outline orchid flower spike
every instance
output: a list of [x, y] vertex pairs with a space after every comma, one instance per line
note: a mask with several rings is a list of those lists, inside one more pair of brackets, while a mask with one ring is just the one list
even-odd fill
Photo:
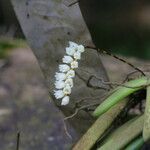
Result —
[[61, 99], [61, 105], [67, 105], [69, 103], [70, 99], [71, 90], [73, 87], [73, 79], [75, 76], [75, 69], [78, 68], [78, 60], [82, 59], [81, 58], [81, 52], [82, 54], [85, 50], [84, 46], [83, 45], [79, 45], [73, 42], [69, 41], [69, 47], [66, 47], [66, 53], [62, 60], [63, 63], [59, 65], [59, 72], [56, 72], [55, 77], [55, 86], [54, 95], [56, 99]]

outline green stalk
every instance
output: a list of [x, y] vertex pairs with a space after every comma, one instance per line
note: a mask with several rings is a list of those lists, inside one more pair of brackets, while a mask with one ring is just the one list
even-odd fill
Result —
[[97, 149], [99, 150], [119, 150], [126, 146], [127, 144], [139, 135], [142, 131], [143, 127], [144, 115], [143, 115], [139, 117], [137, 117], [129, 121], [123, 125], [111, 134], [106, 140], [102, 146]]
[[[144, 117], [144, 122], [143, 133], [143, 137], [144, 141], [146, 141], [150, 139], [150, 86], [148, 86], [147, 89], [146, 101], [146, 105]], [[150, 82], [150, 79], [149, 80]]]
[[131, 94], [141, 89], [146, 85], [148, 84], [148, 79], [145, 77], [141, 77], [141, 78], [130, 81], [124, 84], [127, 87], [121, 86], [117, 87], [115, 91], [116, 92], [114, 92], [103, 101], [96, 109], [93, 113], [93, 116], [96, 117], [100, 116], [101, 115], [107, 111], [114, 105], [125, 98], [126, 97]]
[[92, 148], [92, 147], [96, 142], [102, 135], [111, 124], [113, 121], [125, 106], [127, 102], [127, 100], [125, 100], [121, 102], [114, 106], [108, 111], [98, 118], [95, 122], [82, 137], [73, 148], [73, 150], [88, 150]]
[[125, 149], [126, 150], [140, 150], [142, 146], [144, 143], [143, 137], [141, 136], [135, 140], [128, 145]]

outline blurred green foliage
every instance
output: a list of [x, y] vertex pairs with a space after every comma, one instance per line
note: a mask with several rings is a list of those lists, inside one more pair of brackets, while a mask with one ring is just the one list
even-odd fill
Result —
[[6, 58], [10, 50], [11, 50], [15, 48], [27, 47], [27, 45], [25, 41], [26, 40], [18, 39], [14, 39], [0, 38], [0, 59], [5, 58]]
[[135, 31], [135, 32], [128, 30], [123, 30], [119, 28], [107, 26], [105, 24], [105, 27], [94, 25], [93, 28], [95, 29], [92, 36], [94, 40], [96, 45], [100, 48], [108, 50], [112, 53], [119, 54], [126, 56], [131, 56], [143, 59], [150, 59], [150, 39], [149, 34], [150, 36], [150, 30], [149, 32], [145, 31], [141, 31], [142, 35], [140, 37], [137, 33], [139, 32]]
[[144, 1], [138, 0], [129, 0], [125, 1], [117, 0], [84, 0], [81, 2], [81, 6], [84, 18], [86, 22], [92, 37], [94, 44], [98, 47], [102, 49], [110, 50], [110, 52], [128, 56], [138, 57], [144, 59], [150, 59], [150, 20], [148, 16], [149, 16], [150, 8], [150, 1], [148, 0], [142, 0]]

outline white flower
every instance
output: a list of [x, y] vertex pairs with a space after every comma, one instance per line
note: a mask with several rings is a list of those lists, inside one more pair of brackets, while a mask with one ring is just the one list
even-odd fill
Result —
[[59, 72], [56, 72], [55, 77], [55, 88], [54, 95], [56, 99], [62, 99], [61, 105], [67, 105], [69, 102], [70, 97], [69, 96], [71, 93], [71, 89], [73, 86], [73, 79], [75, 76], [75, 68], [78, 68], [78, 60], [82, 59], [81, 58], [81, 53], [85, 51], [85, 49], [83, 45], [79, 45], [73, 42], [69, 41], [69, 47], [66, 47], [66, 54], [62, 59], [62, 61], [63, 63], [59, 65]]
[[79, 60], [77, 59], [81, 59], [81, 52], [78, 51], [74, 53], [74, 59]]
[[54, 95], [56, 99], [58, 99], [63, 98], [65, 94], [64, 93], [62, 90], [56, 90], [55, 92], [54, 90]]
[[66, 47], [66, 52], [67, 54], [72, 56], [72, 54], [73, 56], [76, 50], [74, 47]]
[[78, 46], [79, 45], [74, 42], [70, 41], [69, 42], [69, 46], [72, 47], [73, 47], [77, 48]]
[[85, 49], [83, 45], [78, 45], [78, 51], [81, 52], [81, 53], [85, 51]]
[[60, 89], [64, 88], [66, 83], [63, 81], [56, 81], [55, 84], [56, 89]]
[[62, 100], [61, 105], [67, 105], [69, 102], [69, 98], [70, 100], [69, 96], [65, 96]]
[[69, 66], [65, 64], [61, 64], [60, 66], [59, 64], [59, 68], [60, 72], [66, 72], [71, 69], [70, 68]]
[[72, 69], [77, 68], [78, 68], [78, 62], [77, 61], [73, 61], [71, 64], [71, 68], [74, 68]]
[[71, 63], [73, 60], [74, 59], [70, 56], [64, 56], [62, 60], [63, 60], [63, 63]]
[[75, 77], [75, 71], [71, 69], [71, 70], [68, 71], [66, 75], [68, 77], [66, 78], [71, 78]]
[[70, 86], [72, 89], [73, 85], [73, 79], [72, 78], [68, 78], [67, 80], [66, 78], [65, 84]]
[[56, 72], [55, 76], [56, 80], [57, 80], [61, 81], [66, 79], [67, 76], [65, 75], [67, 74], [61, 73]]
[[68, 85], [66, 85], [63, 90], [64, 94], [66, 95], [71, 94], [71, 87]]

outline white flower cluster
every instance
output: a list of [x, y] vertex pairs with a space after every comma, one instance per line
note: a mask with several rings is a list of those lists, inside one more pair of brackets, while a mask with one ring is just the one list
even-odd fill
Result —
[[79, 45], [75, 43], [70, 41], [69, 43], [69, 47], [66, 47], [66, 55], [62, 58], [63, 64], [60, 64], [59, 67], [59, 72], [56, 72], [55, 77], [56, 78], [55, 85], [56, 90], [54, 90], [54, 94], [56, 99], [62, 99], [61, 105], [67, 105], [69, 102], [70, 97], [69, 96], [71, 93], [71, 89], [73, 86], [73, 78], [75, 77], [75, 73], [74, 69], [77, 68], [78, 68], [78, 60], [82, 59], [81, 58], [81, 52], [82, 54], [85, 50], [83, 45]]

